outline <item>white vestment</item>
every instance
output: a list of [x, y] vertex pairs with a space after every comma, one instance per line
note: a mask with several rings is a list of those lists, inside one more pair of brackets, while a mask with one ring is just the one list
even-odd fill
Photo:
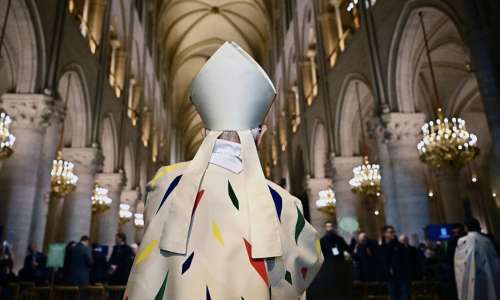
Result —
[[279, 234], [283, 248], [282, 256], [257, 259], [252, 257], [252, 237], [250, 233], [250, 219], [249, 202], [257, 200], [246, 197], [245, 189], [252, 188], [246, 184], [244, 175], [246, 164], [240, 160], [240, 145], [217, 139], [192, 210], [192, 219], [188, 239], [188, 247], [185, 255], [164, 251], [159, 247], [161, 236], [161, 210], [172, 210], [172, 194], [182, 177], [189, 163], [183, 163], [162, 168], [149, 184], [146, 205], [146, 231], [137, 256], [127, 285], [125, 299], [132, 300], [166, 299], [171, 300], [281, 300], [298, 299], [316, 275], [323, 261], [317, 233], [312, 226], [305, 221], [300, 201], [292, 196], [288, 192], [272, 182], [267, 182], [269, 192], [276, 208], [274, 216], [279, 222]]
[[459, 300], [495, 300], [500, 299], [500, 262], [492, 242], [486, 237], [477, 232], [469, 232], [467, 235], [459, 239], [455, 254], [454, 261], [455, 275], [457, 286]]

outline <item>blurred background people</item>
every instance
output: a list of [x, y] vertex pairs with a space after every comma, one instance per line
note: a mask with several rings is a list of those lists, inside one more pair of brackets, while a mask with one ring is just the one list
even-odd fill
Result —
[[66, 284], [79, 286], [86, 285], [90, 284], [90, 273], [93, 263], [91, 248], [89, 246], [89, 238], [90, 237], [83, 235], [78, 243], [71, 243], [68, 245], [65, 260], [65, 279]]
[[113, 248], [111, 256], [109, 260], [110, 269], [110, 273], [109, 284], [114, 285], [126, 285], [133, 263], [135, 257], [133, 249], [127, 244], [126, 234], [122, 233], [117, 233], [115, 240], [116, 244]]

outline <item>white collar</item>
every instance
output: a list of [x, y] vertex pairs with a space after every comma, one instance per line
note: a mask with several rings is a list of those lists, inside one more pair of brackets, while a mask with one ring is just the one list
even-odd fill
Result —
[[219, 139], [215, 143], [213, 151], [209, 163], [219, 166], [237, 174], [242, 171], [243, 167], [241, 156], [241, 144]]

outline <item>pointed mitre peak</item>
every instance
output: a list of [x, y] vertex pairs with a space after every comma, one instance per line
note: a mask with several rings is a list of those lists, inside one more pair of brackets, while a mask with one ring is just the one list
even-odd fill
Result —
[[267, 74], [257, 62], [237, 44], [233, 42], [225, 42], [210, 58], [202, 68], [193, 81], [191, 88], [191, 100], [206, 126], [209, 130], [230, 131], [244, 130], [255, 128], [262, 124], [276, 94], [274, 86]]

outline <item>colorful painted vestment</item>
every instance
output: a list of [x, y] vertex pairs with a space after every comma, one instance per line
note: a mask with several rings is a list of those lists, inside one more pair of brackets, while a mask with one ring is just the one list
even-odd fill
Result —
[[206, 171], [194, 205], [186, 255], [182, 255], [160, 251], [159, 244], [162, 228], [160, 219], [156, 218], [158, 211], [164, 209], [168, 211], [172, 193], [180, 181], [187, 162], [161, 168], [148, 186], [148, 193], [146, 197], [146, 231], [136, 257], [126, 290], [125, 299], [134, 300], [158, 299], [179, 300], [261, 300], [268, 299], [279, 300], [298, 299], [317, 273], [323, 260], [317, 232], [304, 218], [300, 201], [282, 188], [269, 181], [268, 185], [280, 224], [280, 236], [282, 241], [283, 255], [275, 258], [251, 259], [252, 247], [249, 232], [249, 223], [248, 202], [253, 200], [244, 197], [246, 186], [242, 175], [231, 172], [219, 166], [210, 164]]

